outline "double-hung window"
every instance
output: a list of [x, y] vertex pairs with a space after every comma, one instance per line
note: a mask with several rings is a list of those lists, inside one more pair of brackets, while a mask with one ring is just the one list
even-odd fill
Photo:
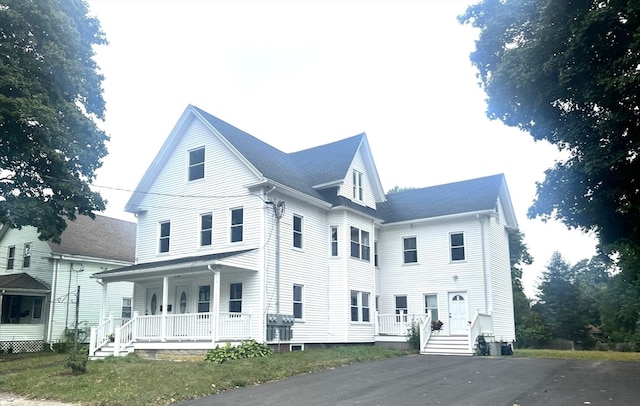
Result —
[[170, 246], [170, 221], [164, 221], [160, 223], [159, 242], [159, 253], [165, 253], [169, 252]]
[[22, 268], [25, 269], [30, 267], [32, 243], [29, 242], [24, 244], [23, 263]]
[[431, 320], [436, 321], [434, 320], [439, 320], [438, 309], [437, 299], [437, 295], [435, 294], [426, 294], [424, 295], [425, 305], [425, 312], [426, 314], [431, 313]]
[[296, 248], [302, 249], [302, 245], [303, 243], [302, 239], [303, 235], [302, 230], [302, 222], [303, 218], [301, 216], [297, 215], [293, 215], [293, 247]]
[[121, 314], [122, 319], [130, 319], [132, 316], [132, 298], [128, 297], [123, 297], [122, 299]]
[[303, 285], [299, 285], [293, 284], [293, 312], [294, 318], [299, 319], [303, 319]]
[[229, 304], [229, 312], [236, 313], [242, 313], [242, 283], [230, 283]]
[[358, 201], [363, 201], [363, 175], [360, 171], [354, 170], [353, 173], [353, 199], [357, 200]]
[[15, 255], [15, 251], [16, 252], [15, 246], [11, 246], [8, 248], [7, 261], [7, 265], [6, 270], [10, 270], [14, 269]]
[[189, 151], [188, 156], [189, 161], [188, 168], [188, 180], [191, 181], [204, 178], [205, 158], [205, 149], [206, 148], [202, 147], [197, 149]]
[[368, 261], [370, 260], [370, 243], [369, 232], [359, 229], [355, 227], [351, 227], [350, 231], [351, 247], [351, 257], [358, 258]]
[[407, 295], [400, 295], [395, 297], [395, 306], [396, 322], [407, 322], [408, 307], [407, 306]]
[[213, 221], [211, 213], [207, 213], [200, 216], [200, 246], [203, 247], [212, 245], [212, 231]]
[[336, 257], [337, 257], [339, 252], [338, 249], [338, 227], [336, 226], [332, 226], [331, 229], [331, 256]]
[[210, 311], [211, 289], [210, 285], [203, 285], [198, 287], [198, 313], [207, 313]]
[[351, 307], [350, 305], [351, 313], [351, 321], [358, 322], [370, 322], [369, 294], [368, 292], [364, 292], [352, 290], [350, 293], [351, 295]]
[[450, 241], [451, 261], [464, 261], [466, 257], [465, 256], [464, 233], [450, 233]]
[[404, 237], [403, 240], [403, 260], [404, 264], [414, 263], [418, 263], [417, 244], [417, 237]]
[[243, 208], [235, 208], [231, 210], [231, 215], [230, 238], [230, 242], [243, 242]]

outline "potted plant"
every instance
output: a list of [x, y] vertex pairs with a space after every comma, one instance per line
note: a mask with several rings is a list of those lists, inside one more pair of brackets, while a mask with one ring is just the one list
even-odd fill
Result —
[[112, 333], [108, 335], [108, 338], [109, 342], [114, 342], [115, 340], [115, 333]]
[[434, 331], [439, 332], [441, 329], [444, 323], [442, 321], [438, 320], [433, 320], [431, 323], [431, 330]]

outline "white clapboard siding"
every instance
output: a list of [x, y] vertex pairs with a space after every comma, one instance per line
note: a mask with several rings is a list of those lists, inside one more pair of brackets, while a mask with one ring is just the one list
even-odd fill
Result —
[[[152, 186], [141, 202], [141, 208], [149, 211], [138, 217], [138, 232], [137, 257], [139, 262], [146, 262], [190, 255], [199, 249], [199, 215], [205, 213], [213, 213], [214, 235], [212, 250], [217, 252], [245, 248], [259, 245], [262, 231], [262, 220], [263, 202], [257, 197], [250, 194], [243, 185], [256, 181], [256, 177], [219, 138], [197, 120], [193, 120], [172, 154], [159, 172]], [[188, 151], [205, 146], [205, 179], [187, 182]], [[230, 244], [229, 232], [230, 218], [230, 209], [242, 206], [244, 217], [244, 239], [242, 244]], [[171, 221], [170, 253], [166, 254], [158, 254], [159, 223], [163, 221]]]

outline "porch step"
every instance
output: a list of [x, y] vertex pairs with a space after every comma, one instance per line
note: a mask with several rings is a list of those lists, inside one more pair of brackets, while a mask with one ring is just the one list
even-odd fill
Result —
[[[104, 359], [110, 356], [114, 356], [114, 347], [113, 343], [108, 343], [95, 352], [94, 356], [89, 357], [90, 360], [99, 360]], [[119, 356], [125, 356], [129, 354], [134, 352], [134, 347], [130, 345], [120, 349]]]
[[468, 343], [468, 336], [454, 336], [432, 335], [426, 345], [421, 351], [421, 354], [428, 355], [445, 355], [468, 356], [473, 356], [473, 351], [469, 350]]

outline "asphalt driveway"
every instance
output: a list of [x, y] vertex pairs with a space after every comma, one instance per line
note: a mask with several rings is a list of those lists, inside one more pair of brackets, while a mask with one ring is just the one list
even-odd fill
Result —
[[415, 355], [398, 358], [355, 364], [311, 374], [297, 376], [256, 386], [242, 388], [178, 404], [195, 406], [286, 405], [332, 406], [341, 405], [481, 405], [536, 406], [563, 405], [640, 405], [640, 363], [515, 358], [511, 357], [460, 357]]

